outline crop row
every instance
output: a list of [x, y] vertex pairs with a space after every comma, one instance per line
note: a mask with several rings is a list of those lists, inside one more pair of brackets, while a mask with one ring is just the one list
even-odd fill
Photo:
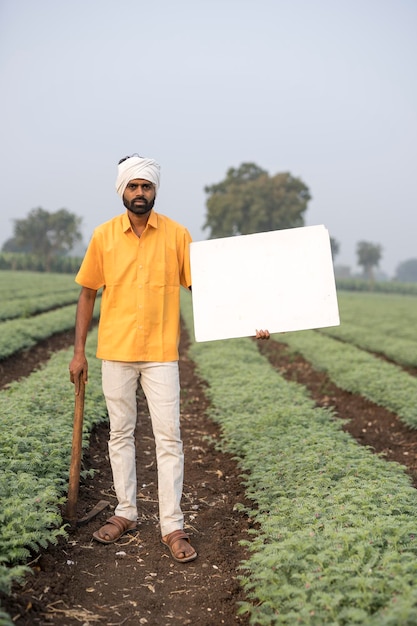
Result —
[[303, 331], [296, 333], [291, 333], [272, 335], [275, 339], [288, 345], [292, 351], [299, 353], [311, 363], [315, 369], [325, 371], [332, 381], [341, 388], [355, 394], [359, 394], [378, 405], [382, 406], [397, 414], [403, 422], [412, 428], [417, 428], [417, 405], [415, 400], [417, 396], [417, 378], [405, 372], [401, 367], [384, 361], [361, 349], [349, 344], [343, 343], [314, 331]]
[[321, 333], [354, 345], [368, 351], [383, 355], [389, 359], [403, 366], [417, 366], [417, 338], [415, 330], [417, 325], [417, 299], [414, 297], [374, 294], [339, 293], [338, 297], [341, 314], [341, 326], [320, 329]]
[[[20, 350], [27, 349], [33, 346], [38, 342], [55, 334], [74, 328], [76, 305], [74, 304], [25, 319], [16, 319], [3, 322], [0, 325], [0, 361]], [[99, 316], [100, 300], [97, 299], [94, 312], [95, 319]]]
[[45, 295], [68, 291], [79, 291], [79, 287], [74, 281], [74, 275], [33, 272], [19, 272], [0, 270], [0, 302], [2, 303], [7, 300], [24, 299], [30, 299]]
[[360, 326], [355, 324], [343, 323], [341, 326], [325, 328], [320, 331], [324, 334], [351, 344], [368, 351], [383, 355], [394, 362], [404, 366], [417, 366], [417, 340], [399, 338], [395, 335], [384, 333], [377, 327], [369, 327]]
[[[59, 508], [64, 499], [67, 488], [71, 450], [74, 404], [74, 389], [69, 380], [68, 369], [72, 349], [56, 352], [47, 365], [19, 383], [14, 383], [7, 389], [0, 392], [0, 491], [2, 499], [0, 514], [0, 590], [5, 593], [9, 592], [12, 581], [21, 577], [26, 569], [23, 565], [31, 551], [55, 541], [58, 536], [64, 534]], [[88, 445], [88, 433], [93, 424], [105, 419], [106, 411], [100, 383], [100, 363], [94, 356], [97, 331], [95, 329], [88, 338], [87, 349], [90, 365], [90, 375], [85, 403], [84, 430], [84, 446]]]
[[394, 336], [401, 339], [416, 341], [415, 330], [417, 323], [417, 298], [412, 296], [402, 296], [386, 294], [375, 294], [371, 293], [363, 294], [339, 292], [338, 297], [342, 324], [353, 324], [357, 326], [378, 331], [381, 336]]
[[[251, 556], [242, 564], [240, 580], [249, 599], [240, 608], [256, 626], [275, 624], [320, 626], [331, 625], [403, 626], [417, 623], [417, 591], [415, 584], [417, 573], [417, 496], [403, 468], [374, 455], [343, 431], [339, 420], [334, 419], [331, 410], [316, 407], [304, 387], [284, 380], [259, 353], [255, 342], [245, 339], [193, 344], [189, 350], [202, 378], [208, 383], [207, 392], [211, 401], [211, 416], [221, 424], [223, 447], [237, 457], [244, 472], [247, 494], [255, 505], [244, 509], [254, 522], [251, 538], [246, 544]], [[184, 298], [183, 311], [188, 327], [192, 331], [191, 303]], [[346, 368], [355, 369], [355, 364], [347, 363]], [[327, 351], [321, 342], [320, 351]], [[361, 371], [364, 380], [368, 372]]]
[[2, 301], [0, 305], [0, 322], [17, 318], [26, 318], [44, 312], [77, 302], [79, 293], [79, 289], [71, 290], [36, 296]]

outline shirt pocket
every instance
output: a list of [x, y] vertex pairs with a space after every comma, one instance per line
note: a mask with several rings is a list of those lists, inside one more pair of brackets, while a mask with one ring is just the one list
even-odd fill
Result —
[[152, 291], [156, 291], [158, 293], [165, 291], [165, 293], [171, 293], [178, 289], [180, 284], [179, 279], [178, 259], [174, 250], [166, 250], [165, 259], [154, 261], [149, 269], [149, 286]]

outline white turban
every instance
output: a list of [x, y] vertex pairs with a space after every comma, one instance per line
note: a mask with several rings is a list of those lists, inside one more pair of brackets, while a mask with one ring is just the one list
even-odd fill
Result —
[[143, 179], [149, 181], [154, 184], [156, 193], [158, 190], [160, 182], [160, 165], [154, 160], [137, 156], [133, 156], [128, 158], [118, 165], [118, 173], [116, 183], [116, 189], [118, 194], [122, 197], [127, 186], [130, 181], [136, 179]]

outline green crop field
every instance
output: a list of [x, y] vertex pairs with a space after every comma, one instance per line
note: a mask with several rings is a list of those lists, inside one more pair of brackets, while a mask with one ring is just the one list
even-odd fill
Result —
[[[191, 338], [189, 353], [207, 387], [211, 418], [221, 426], [222, 438], [218, 448], [238, 458], [249, 503], [241, 509], [254, 521], [246, 543], [248, 558], [240, 564], [239, 579], [247, 598], [238, 610], [254, 625], [288, 624], [347, 626], [358, 624], [374, 626], [411, 626], [417, 624], [417, 496], [404, 467], [375, 455], [342, 430], [331, 409], [318, 408], [302, 385], [286, 381], [259, 352], [256, 342], [249, 339], [196, 343], [193, 339], [192, 296], [182, 292], [182, 316]], [[55, 353], [42, 369], [0, 391], [0, 591], [9, 593], [12, 582], [23, 577], [29, 553], [49, 544], [65, 532], [58, 512], [67, 490], [74, 392], [66, 379], [70, 350]], [[270, 340], [285, 343], [293, 353], [299, 353], [317, 369], [325, 371], [338, 386], [393, 411], [410, 427], [417, 428], [417, 379], [410, 367], [416, 366], [416, 343], [417, 300], [416, 296], [340, 292], [341, 327], [275, 335]], [[50, 335], [73, 326], [78, 289], [68, 277], [0, 272], [0, 361]], [[88, 342], [91, 371], [85, 421], [84, 447], [95, 422], [106, 418], [95, 351], [96, 330], [91, 331]], [[0, 624], [10, 624], [10, 617], [0, 610]], [[43, 310], [36, 302], [49, 302]], [[52, 413], [56, 427], [50, 428]], [[56, 322], [61, 315], [66, 321]]]

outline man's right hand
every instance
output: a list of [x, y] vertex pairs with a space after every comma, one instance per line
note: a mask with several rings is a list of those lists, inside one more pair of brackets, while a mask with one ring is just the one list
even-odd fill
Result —
[[80, 355], [75, 355], [71, 361], [69, 367], [70, 376], [70, 380], [75, 386], [75, 395], [78, 395], [80, 390], [80, 377], [82, 376], [84, 383], [86, 383], [88, 379], [88, 363], [86, 358], [84, 354]]

